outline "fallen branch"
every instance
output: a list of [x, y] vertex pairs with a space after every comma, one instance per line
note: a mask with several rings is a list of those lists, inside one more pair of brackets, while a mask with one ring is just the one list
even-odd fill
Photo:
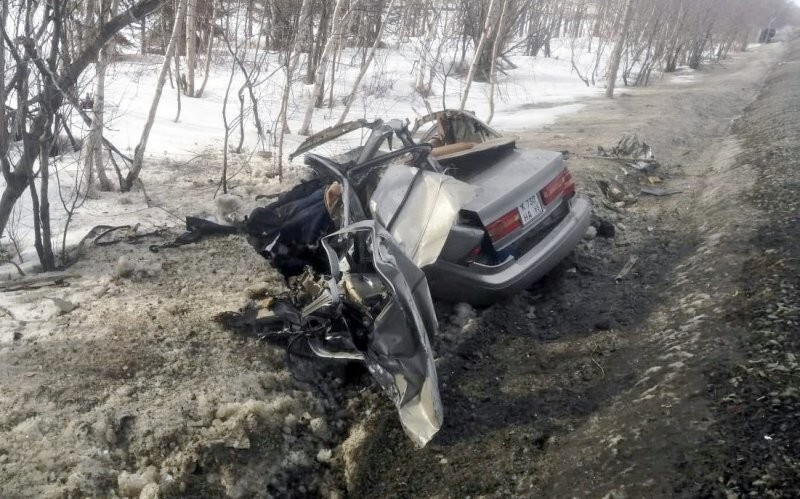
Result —
[[596, 343], [591, 353], [590, 354], [590, 358], [594, 364], [598, 367], [601, 373], [601, 378], [605, 379], [605, 371], [601, 364], [596, 360], [595, 361], [594, 355], [597, 350], [598, 346]]
[[675, 194], [682, 193], [683, 191], [679, 189], [668, 189], [649, 187], [644, 187], [639, 191], [643, 194], [646, 194], [659, 197], [663, 196], [667, 196]]
[[0, 306], [0, 312], [4, 313], [5, 314], [13, 320], [17, 322], [24, 322], [14, 316], [10, 309], [8, 309], [2, 306]]
[[66, 280], [73, 279], [81, 277], [80, 274], [64, 272], [53, 272], [47, 274], [39, 275], [12, 281], [0, 282], [0, 292], [7, 292], [20, 290], [37, 288], [47, 286], [64, 284]]
[[638, 260], [638, 255], [631, 255], [629, 259], [615, 278], [615, 281], [618, 282], [625, 278], [632, 269]]
[[12, 265], [16, 268], [20, 275], [21, 276], [25, 276], [26, 274], [25, 273], [18, 264], [9, 259], [5, 259], [7, 260], [0, 260], [0, 265], [2, 265], [8, 263]]

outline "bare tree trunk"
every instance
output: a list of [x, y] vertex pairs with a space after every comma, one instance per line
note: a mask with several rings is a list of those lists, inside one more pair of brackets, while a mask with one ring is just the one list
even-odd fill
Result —
[[630, 26], [633, 12], [634, 0], [627, 0], [627, 4], [622, 28], [612, 54], [607, 77], [607, 85], [605, 94], [607, 98], [612, 98], [614, 94], [615, 86], [623, 49]]
[[[336, 71], [336, 68], [341, 56], [341, 46], [336, 46], [331, 62], [330, 79], [330, 84], [328, 88], [329, 93], [328, 104], [328, 108], [332, 110], [334, 103], [334, 87]], [[318, 105], [321, 108], [323, 101], [322, 98]]]
[[[374, 58], [376, 50], [380, 44], [386, 22], [385, 18], [381, 24], [374, 42], [360, 71], [360, 72], [353, 85], [350, 93], [346, 99], [346, 107], [339, 119], [337, 124], [343, 123], [348, 114], [356, 93], [361, 82]], [[395, 0], [390, 0], [389, 4], [386, 11], [386, 16], [388, 17], [394, 4]]]
[[421, 48], [420, 59], [418, 68], [418, 72], [415, 84], [415, 90], [424, 97], [428, 95], [430, 88], [425, 86], [425, 79], [427, 63], [427, 55], [433, 42], [436, 32], [436, 26], [438, 18], [437, 12], [432, 14], [427, 30], [424, 43]]
[[497, 35], [494, 40], [492, 52], [492, 57], [490, 73], [489, 103], [490, 111], [486, 122], [490, 124], [494, 114], [494, 98], [497, 75], [497, 60], [501, 43], [500, 34], [504, 32], [504, 27], [509, 0], [503, 0], [500, 18], [498, 22]]
[[40, 155], [39, 159], [40, 173], [40, 189], [41, 193], [39, 211], [38, 215], [40, 224], [41, 234], [41, 245], [40, 262], [44, 271], [48, 271], [55, 270], [55, 262], [52, 244], [52, 235], [50, 219], [49, 194], [49, 174], [50, 176], [49, 151], [51, 143], [51, 137], [43, 137], [40, 141]]
[[331, 36], [327, 41], [317, 68], [310, 98], [305, 113], [303, 122], [298, 133], [300, 135], [308, 135], [316, 103], [320, 96], [322, 90], [321, 86], [327, 67], [328, 60], [332, 55], [333, 50], [338, 44], [345, 23], [342, 15], [342, 11], [346, 0], [337, 0], [331, 20]]
[[310, 85], [314, 83], [316, 70], [321, 59], [321, 54], [324, 48], [323, 43], [328, 37], [328, 31], [331, 24], [329, 2], [322, 2], [320, 15], [318, 23], [318, 27], [316, 35], [314, 35], [314, 15], [308, 16], [308, 33], [311, 34], [311, 38], [306, 65], [305, 83]]
[[[244, 91], [246, 87], [247, 83], [242, 86], [237, 93], [237, 97], [239, 101], [239, 115], [238, 119], [239, 123], [239, 141], [235, 151], [238, 155], [242, 153], [244, 140], [245, 136], [245, 100]], [[252, 104], [255, 106], [255, 103]]]
[[210, 71], [214, 34], [214, 22], [216, 11], [216, 2], [212, 0], [212, 14], [209, 20], [210, 25], [209, 29], [208, 40], [206, 51], [206, 57], [203, 81], [200, 87], [197, 91], [195, 95], [196, 98], [201, 98], [207, 83]]
[[174, 122], [179, 122], [181, 111], [181, 95], [182, 91], [186, 91], [188, 94], [188, 90], [184, 84], [185, 81], [182, 77], [180, 70], [180, 58], [177, 51], [175, 51], [174, 56], [175, 80], [177, 84], [176, 98], [177, 100], [177, 110]]
[[187, 85], [185, 91], [186, 95], [191, 97], [195, 95], [195, 70], [197, 50], [196, 41], [196, 18], [197, 0], [188, 0], [186, 19], [186, 61], [187, 67], [186, 71]]
[[[11, 169], [5, 158], [8, 150], [9, 141], [7, 119], [8, 113], [6, 112], [5, 105], [7, 96], [5, 86], [5, 81], [0, 86], [0, 101], [3, 105], [0, 108], [0, 113], [2, 113], [2, 122], [0, 128], [0, 161], [3, 163], [0, 165], [4, 178], [6, 178], [7, 169]], [[0, 26], [5, 27], [6, 23], [8, 3], [7, 0], [0, 0]], [[0, 74], [5, 79], [5, 57], [6, 57], [4, 41], [0, 41]]]
[[27, 186], [30, 193], [31, 201], [31, 209], [33, 217], [34, 233], [34, 244], [40, 263], [44, 261], [44, 253], [42, 239], [40, 214], [41, 214], [39, 197], [36, 188], [34, 176], [32, 174], [28, 179]]
[[486, 43], [487, 39], [491, 38], [491, 32], [493, 25], [493, 17], [495, 2], [495, 0], [490, 0], [485, 23], [484, 28], [474, 54], [467, 77], [461, 101], [459, 106], [459, 110], [464, 110], [469, 93], [471, 85], [480, 62], [480, 56]]
[[[100, 27], [104, 20], [102, 9], [99, 15], [95, 21], [95, 13], [97, 9], [97, 4], [96, 0], [87, 0], [83, 6], [83, 26], [86, 28], [77, 30], [80, 49], [85, 49], [84, 44], [93, 37], [93, 32]], [[99, 136], [95, 126], [93, 125], [90, 131], [89, 142], [89, 147], [84, 164], [84, 176], [86, 189], [90, 189], [94, 182], [95, 168], [95, 149], [99, 141]], [[101, 68], [99, 61], [101, 56], [99, 53], [98, 60], [95, 64], [98, 85], [102, 82], [104, 85], [104, 76], [100, 74]], [[98, 128], [102, 131], [102, 121]]]
[[[93, 113], [88, 150], [85, 163], [85, 184], [87, 191], [91, 188], [93, 172], [96, 171], [101, 191], [110, 191], [114, 189], [106, 173], [102, 153], [104, 119], [105, 78], [110, 59], [110, 55], [114, 49], [114, 43], [112, 38], [100, 51], [96, 65], [96, 82], [94, 100], [92, 109]], [[101, 1], [101, 10], [98, 20], [101, 30], [104, 23], [115, 15], [118, 7], [119, 0], [112, 0], [107, 9], [107, 1]]]
[[139, 143], [136, 147], [132, 164], [121, 190], [126, 191], [130, 190], [140, 173], [144, 159], [144, 155], [149, 135], [153, 125], [166, 78], [166, 74], [170, 65], [171, 59], [176, 47], [177, 42], [180, 37], [182, 22], [186, 10], [187, 0], [181, 0], [175, 17], [175, 21], [169, 43], [167, 47], [164, 59], [156, 86], [155, 93]]
[[[299, 13], [293, 48], [287, 54], [285, 63], [286, 67], [285, 73], [286, 77], [281, 99], [281, 105], [277, 122], [278, 131], [277, 150], [277, 161], [279, 182], [282, 181], [283, 167], [283, 145], [285, 134], [289, 132], [288, 121], [288, 102], [294, 73], [297, 68], [302, 48], [306, 40], [306, 36], [311, 34], [311, 27], [307, 30], [307, 20], [311, 18], [310, 11], [313, 0], [303, 0]], [[309, 46], [308, 59], [312, 57], [313, 44]]]
[[141, 55], [145, 55], [147, 52], [147, 46], [146, 23], [146, 18], [142, 18], [140, 26], [140, 35]]
[[222, 115], [225, 132], [223, 140], [223, 164], [220, 185], [224, 194], [227, 194], [228, 190], [227, 186], [228, 152], [228, 147], [230, 132], [230, 126], [227, 119], [227, 106], [230, 92], [235, 72], [235, 66], [232, 65], [228, 82], [223, 102]]
[[86, 31], [78, 29], [78, 35], [80, 42], [80, 47], [83, 51], [88, 40], [92, 40], [97, 27], [95, 21], [95, 15], [97, 8], [96, 0], [87, 0], [83, 6], [85, 10], [84, 11], [83, 24], [86, 28]]

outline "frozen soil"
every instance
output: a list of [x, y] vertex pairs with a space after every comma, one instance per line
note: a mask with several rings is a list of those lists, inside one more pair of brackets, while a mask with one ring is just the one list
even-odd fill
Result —
[[[596, 226], [613, 224], [615, 237], [588, 237], [568, 260], [530, 290], [479, 311], [464, 305], [436, 304], [442, 332], [434, 339], [446, 425], [426, 449], [414, 449], [400, 428], [394, 409], [362, 372], [347, 366], [286, 360], [285, 348], [222, 329], [213, 319], [219, 312], [239, 309], [256, 290], [280, 291], [281, 278], [238, 236], [209, 238], [197, 244], [151, 252], [148, 245], [166, 243], [177, 233], [156, 216], [137, 230], [115, 232], [109, 246], [88, 245], [63, 285], [0, 293], [0, 495], [4, 497], [70, 497], [501, 496], [634, 496], [760, 494], [791, 495], [791, 476], [797, 477], [797, 397], [786, 386], [796, 379], [796, 353], [797, 199], [797, 106], [797, 42], [757, 47], [676, 86], [663, 81], [644, 89], [622, 89], [615, 100], [589, 100], [582, 111], [538, 132], [526, 132], [519, 146], [571, 151], [569, 165], [583, 194], [594, 199]], [[640, 197], [624, 209], [606, 203], [595, 181], [616, 179], [634, 193], [649, 180], [614, 162], [592, 159], [597, 146], [612, 147], [625, 132], [636, 132], [653, 147], [663, 166], [655, 172], [664, 186], [684, 191], [671, 197]], [[217, 174], [214, 157], [187, 164], [171, 164], [145, 180], [150, 201], [175, 214], [219, 211], [211, 200]], [[276, 186], [259, 186], [242, 174], [234, 180], [234, 199], [222, 207], [229, 217], [249, 212], [255, 194], [273, 194]], [[139, 193], [125, 196], [133, 218], [146, 207]], [[635, 256], [633, 269], [617, 282], [616, 275]], [[754, 100], [775, 67], [761, 98]]]
[[[327, 409], [307, 393], [295, 390], [280, 351], [243, 341], [214, 326], [213, 315], [241, 305], [248, 284], [264, 281], [280, 287], [280, 280], [241, 238], [213, 239], [176, 252], [149, 253], [146, 237], [140, 246], [120, 243], [112, 250], [91, 248], [71, 270], [81, 275], [66, 287], [48, 287], [22, 293], [7, 293], [3, 297], [16, 319], [4, 332], [0, 364], [2, 384], [0, 423], [0, 488], [5, 496], [139, 496], [143, 489], [164, 494], [215, 493], [239, 496], [264, 490], [263, 475], [269, 476], [278, 490], [291, 483], [293, 475], [320, 467], [315, 454], [326, 445], [324, 435], [315, 435], [309, 424]], [[53, 303], [58, 297], [78, 307], [66, 314]]]
[[800, 391], [798, 386], [800, 346], [800, 202], [800, 122], [797, 103], [800, 99], [800, 45], [794, 43], [781, 64], [771, 74], [765, 89], [736, 125], [735, 130], [742, 140], [743, 153], [737, 158], [737, 168], [750, 168], [756, 172], [756, 180], [741, 199], [743, 205], [755, 210], [761, 221], [755, 232], [750, 232], [738, 245], [746, 256], [740, 279], [740, 293], [729, 298], [724, 308], [727, 313], [724, 324], [737, 333], [737, 359], [709, 371], [709, 392], [716, 404], [718, 422], [712, 429], [714, 443], [709, 452], [719, 464], [715, 472], [718, 482], [736, 493], [760, 496], [800, 496]]
[[113, 246], [90, 246], [70, 272], [79, 276], [65, 280], [69, 285], [2, 293], [4, 316], [0, 352], [0, 493], [4, 497], [149, 497], [220, 496], [239, 497], [326, 494], [337, 487], [325, 477], [333, 457], [331, 450], [345, 432], [347, 404], [359, 400], [352, 386], [336, 390], [341, 371], [331, 370], [319, 381], [329, 387], [330, 398], [299, 383], [287, 368], [284, 349], [230, 333], [213, 322], [216, 314], [241, 307], [254, 289], [282, 290], [282, 280], [241, 236], [212, 238], [193, 245], [151, 253], [147, 246], [173, 238], [175, 233], [138, 238], [119, 233]]
[[[408, 497], [529, 496], [533, 497], [796, 496], [798, 489], [796, 357], [797, 305], [797, 145], [800, 114], [797, 104], [798, 41], [759, 46], [678, 86], [660, 82], [646, 89], [621, 89], [614, 101], [588, 101], [585, 109], [541, 131], [525, 134], [521, 146], [571, 151], [569, 165], [582, 193], [594, 199], [595, 225], [613, 223], [615, 238], [588, 237], [568, 260], [528, 291], [477, 313], [464, 326], [436, 344], [445, 418], [444, 428], [425, 450], [414, 450], [388, 412], [384, 423], [374, 422], [374, 438], [348, 482], [353, 497]], [[616, 162], [591, 158], [598, 146], [611, 147], [625, 132], [634, 132], [651, 145], [662, 164], [651, 181]], [[638, 196], [637, 203], [621, 209], [607, 202], [595, 181], [616, 179], [633, 194], [652, 181], [683, 192], [669, 197]], [[632, 258], [636, 260], [628, 276], [615, 279]], [[443, 330], [455, 327], [445, 318]]]

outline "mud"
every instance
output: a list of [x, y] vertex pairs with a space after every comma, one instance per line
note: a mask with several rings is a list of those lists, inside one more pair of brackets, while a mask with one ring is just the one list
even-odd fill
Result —
[[[241, 497], [325, 492], [325, 472], [331, 461], [331, 449], [344, 431], [345, 396], [356, 399], [351, 387], [330, 398], [318, 397], [310, 387], [296, 381], [287, 368], [284, 349], [235, 336], [217, 326], [212, 317], [225, 310], [235, 310], [245, 302], [248, 287], [258, 285], [281, 289], [282, 280], [243, 238], [230, 236], [153, 254], [146, 247], [163, 239], [143, 238], [136, 245], [123, 242], [111, 247], [92, 247], [71, 271], [81, 275], [67, 287], [48, 287], [38, 290], [3, 294], [4, 301], [20, 320], [5, 322], [0, 360], [0, 489], [4, 497], [31, 497], [138, 496], [145, 491], [162, 496], [218, 496]], [[64, 314], [49, 304], [56, 296], [78, 307]], [[119, 277], [118, 257], [129, 259], [131, 272]], [[342, 382], [332, 375], [323, 381], [332, 386]]]
[[[675, 87], [664, 81], [646, 89], [623, 89], [614, 101], [589, 101], [584, 110], [541, 132], [526, 133], [520, 146], [571, 151], [569, 166], [579, 183], [579, 191], [593, 198], [596, 218], [615, 225], [616, 238], [592, 238], [581, 244], [572, 257], [526, 293], [477, 313], [454, 350], [440, 349], [439, 367], [446, 425], [428, 449], [413, 450], [390, 419], [376, 437], [355, 485], [350, 490], [353, 496], [431, 496], [628, 497], [723, 495], [753, 491], [731, 481], [719, 464], [724, 455], [737, 455], [737, 439], [718, 446], [715, 439], [721, 435], [719, 397], [709, 391], [709, 380], [723, 378], [718, 372], [742, 357], [725, 302], [742, 291], [742, 277], [748, 255], [759, 250], [750, 245], [765, 214], [743, 200], [759, 174], [741, 158], [742, 140], [733, 124], [760, 93], [767, 74], [783, 56], [786, 44], [760, 47], [721, 66], [703, 68], [701, 78]], [[671, 197], [639, 197], [635, 204], [621, 209], [604, 202], [596, 180], [617, 180], [632, 194], [649, 181], [614, 162], [592, 159], [597, 146], [611, 147], [625, 132], [634, 132], [652, 145], [662, 167], [655, 171], [661, 186], [684, 191]], [[638, 259], [627, 277], [616, 283], [615, 276], [633, 256]], [[744, 332], [748, 326], [739, 322], [734, 326]]]

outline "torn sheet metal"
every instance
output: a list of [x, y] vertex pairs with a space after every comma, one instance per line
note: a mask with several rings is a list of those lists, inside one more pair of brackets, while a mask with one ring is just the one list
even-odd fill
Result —
[[369, 209], [375, 219], [383, 225], [416, 266], [420, 268], [435, 262], [442, 250], [449, 234], [458, 217], [461, 208], [475, 196], [475, 187], [443, 174], [434, 173], [403, 165], [392, 165], [387, 167], [369, 202]]
[[637, 134], [624, 134], [616, 146], [608, 149], [598, 146], [598, 156], [605, 157], [614, 157], [635, 160], [653, 160], [655, 157], [652, 147], [639, 138]]
[[290, 161], [298, 156], [327, 142], [329, 142], [350, 132], [356, 130], [363, 128], [372, 128], [377, 122], [369, 122], [363, 119], [356, 120], [333, 126], [323, 130], [309, 137], [293, 152], [289, 156]]
[[[410, 260], [393, 240], [391, 235], [374, 220], [357, 223], [324, 238], [322, 243], [330, 261], [332, 286], [336, 287], [334, 294], [340, 293], [340, 282], [345, 290], [344, 297], [350, 303], [360, 304], [363, 308], [364, 317], [371, 319], [370, 333], [361, 353], [369, 371], [396, 405], [405, 431], [418, 446], [424, 446], [440, 429], [443, 418], [443, 410], [438, 389], [438, 382], [429, 337], [437, 332], [437, 323], [429, 290], [424, 273]], [[371, 263], [353, 257], [362, 253], [371, 257]], [[363, 306], [377, 299], [377, 306]], [[379, 278], [381, 286], [374, 280]]]

